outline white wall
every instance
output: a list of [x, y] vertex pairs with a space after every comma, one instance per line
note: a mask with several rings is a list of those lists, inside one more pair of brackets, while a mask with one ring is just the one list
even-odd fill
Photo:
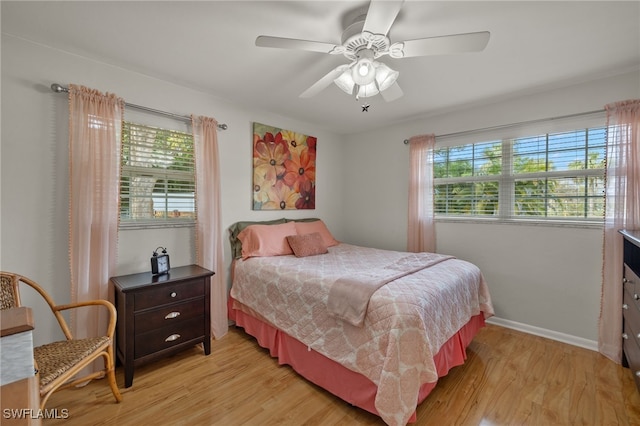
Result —
[[[284, 214], [289, 217], [321, 216], [338, 239], [351, 243], [403, 250], [406, 246], [408, 151], [402, 140], [416, 134], [453, 132], [600, 109], [609, 102], [640, 97], [639, 71], [552, 91], [523, 95], [489, 105], [411, 121], [349, 137], [332, 134], [314, 125], [246, 108], [204, 93], [3, 35], [1, 58], [2, 83], [0, 174], [0, 269], [20, 272], [42, 283], [60, 304], [69, 301], [67, 138], [68, 103], [65, 96], [50, 92], [50, 83], [75, 83], [118, 94], [128, 102], [182, 114], [208, 115], [228, 124], [230, 129], [219, 132], [224, 228], [238, 220], [264, 220], [283, 216], [282, 212], [257, 212], [251, 210], [251, 123], [257, 121], [318, 136], [318, 171], [317, 210]], [[538, 226], [437, 223], [438, 250], [478, 263], [487, 278], [499, 318], [591, 341], [596, 341], [600, 291], [601, 233], [599, 229], [543, 227]], [[169, 248], [173, 266], [193, 262], [193, 231], [188, 229], [120, 231], [118, 274], [147, 270], [151, 251], [160, 244]], [[36, 309], [36, 344], [56, 333], [40, 309]], [[225, 235], [225, 255], [230, 259]]]
[[[2, 97], [0, 227], [1, 269], [20, 273], [40, 282], [59, 304], [69, 301], [68, 226], [68, 101], [66, 96], [53, 93], [49, 87], [52, 83], [80, 84], [123, 97], [127, 102], [185, 115], [192, 113], [215, 117], [219, 122], [228, 124], [228, 130], [219, 132], [225, 257], [230, 262], [230, 253], [226, 231], [229, 225], [240, 220], [263, 220], [282, 217], [322, 217], [338, 239], [342, 237], [343, 138], [315, 126], [271, 114], [267, 111], [253, 111], [207, 94], [15, 38], [2, 35]], [[316, 211], [252, 211], [252, 125], [256, 121], [318, 137]], [[166, 229], [120, 231], [119, 238], [117, 274], [140, 272], [150, 269], [149, 256], [159, 245], [168, 247], [173, 267], [194, 262], [193, 230], [189, 228]], [[55, 334], [55, 328], [42, 309], [35, 309], [36, 345]], [[32, 297], [26, 297], [27, 304], [34, 304]]]
[[[586, 347], [596, 341], [600, 294], [602, 229], [438, 222], [436, 226], [437, 250], [474, 262], [481, 268], [490, 288], [497, 316], [512, 326], [528, 328], [534, 331], [537, 326], [545, 334], [567, 335], [588, 341]], [[402, 250], [406, 248], [408, 176], [408, 148], [402, 141], [414, 135], [430, 133], [444, 134], [602, 109], [607, 103], [640, 97], [640, 72], [635, 71], [551, 91], [524, 95], [492, 104], [406, 122], [380, 130], [350, 136], [346, 144], [349, 163], [366, 164], [367, 168], [346, 168], [344, 231], [346, 240], [350, 243]]]

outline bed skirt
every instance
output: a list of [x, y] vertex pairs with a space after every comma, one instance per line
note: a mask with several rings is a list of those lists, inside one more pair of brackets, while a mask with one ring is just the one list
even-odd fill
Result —
[[[228, 304], [228, 317], [238, 326], [243, 328], [248, 335], [254, 336], [260, 346], [269, 349], [270, 355], [278, 359], [279, 365], [289, 365], [301, 376], [347, 402], [379, 416], [374, 404], [377, 387], [372, 381], [363, 375], [349, 369], [317, 352], [289, 335], [251, 314], [251, 309], [243, 308], [240, 303], [229, 297]], [[485, 324], [483, 313], [475, 316], [444, 344], [434, 357], [439, 378], [445, 376], [451, 368], [462, 365], [466, 359], [466, 349], [476, 334]], [[422, 384], [416, 406], [424, 400], [438, 383], [437, 382]], [[416, 416], [415, 411], [408, 422], [415, 422]]]

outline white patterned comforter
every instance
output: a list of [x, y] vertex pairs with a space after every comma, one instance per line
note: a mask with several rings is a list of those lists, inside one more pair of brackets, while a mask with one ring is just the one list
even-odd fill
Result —
[[433, 358], [443, 344], [474, 316], [483, 312], [486, 319], [494, 313], [488, 288], [480, 271], [474, 264], [458, 259], [449, 259], [391, 282], [378, 289], [370, 299], [363, 328], [355, 326], [330, 316], [327, 309], [328, 294], [332, 284], [340, 277], [389, 265], [404, 257], [406, 253], [341, 244], [329, 248], [329, 254], [299, 258], [292, 255], [254, 258], [236, 261], [231, 296], [254, 310], [270, 323], [318, 352], [352, 370], [363, 374], [378, 386], [375, 406], [382, 419], [389, 425], [405, 425], [415, 410], [420, 386], [425, 383], [435, 382], [438, 378]]

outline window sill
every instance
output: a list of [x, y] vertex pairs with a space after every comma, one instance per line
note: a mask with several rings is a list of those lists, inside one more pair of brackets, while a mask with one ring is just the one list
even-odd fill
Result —
[[469, 217], [435, 217], [435, 223], [463, 223], [501, 225], [513, 225], [536, 226], [552, 227], [575, 228], [598, 229], [603, 229], [604, 224], [604, 220], [600, 221], [573, 220], [551, 219], [509, 219], [491, 218]]

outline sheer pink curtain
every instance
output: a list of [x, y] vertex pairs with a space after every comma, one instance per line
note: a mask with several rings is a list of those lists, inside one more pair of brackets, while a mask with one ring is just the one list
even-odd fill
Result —
[[[69, 134], [70, 226], [70, 241], [69, 245], [71, 277], [71, 302], [99, 299], [113, 300], [108, 284], [111, 276], [115, 274], [117, 246], [120, 164], [120, 138], [124, 101], [112, 94], [106, 94], [81, 86], [69, 85]], [[101, 335], [107, 327], [107, 319], [104, 310], [85, 309], [77, 313], [70, 319], [75, 338]]]
[[433, 154], [435, 143], [435, 134], [410, 137], [409, 141], [410, 149], [409, 201], [408, 210], [408, 227], [407, 250], [413, 252], [435, 252], [435, 231], [433, 201]]
[[617, 231], [621, 229], [638, 229], [640, 225], [640, 99], [609, 104], [605, 107], [607, 112], [607, 150], [605, 194], [605, 219], [603, 249], [603, 273], [600, 316], [599, 321], [599, 352], [620, 364], [622, 357], [622, 316], [621, 312], [622, 296], [622, 237]]
[[217, 339], [225, 335], [228, 331], [227, 308], [227, 294], [223, 254], [223, 248], [221, 212], [221, 199], [218, 146], [217, 139], [217, 120], [207, 117], [192, 116], [192, 121], [195, 150], [196, 172], [196, 201], [197, 205], [196, 240], [196, 261], [198, 265], [215, 272], [211, 282], [211, 328], [213, 336]]

